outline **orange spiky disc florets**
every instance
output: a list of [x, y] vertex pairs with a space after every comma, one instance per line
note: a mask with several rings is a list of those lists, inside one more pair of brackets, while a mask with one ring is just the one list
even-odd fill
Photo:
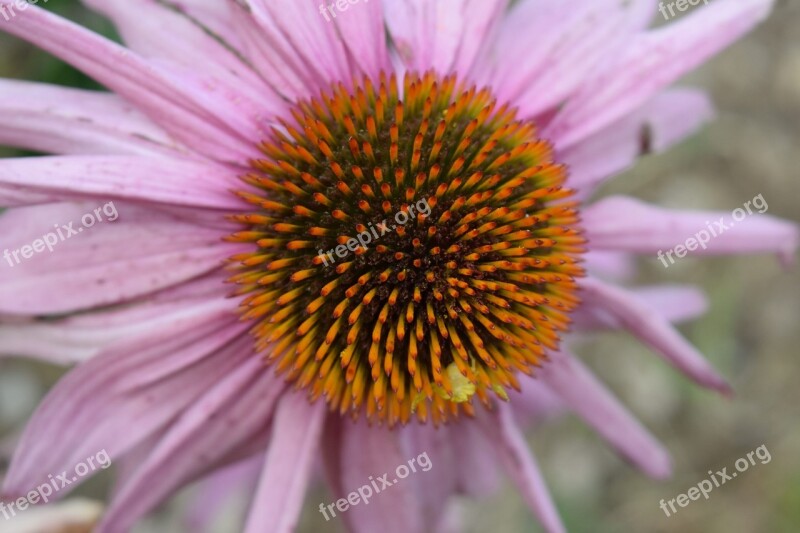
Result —
[[537, 138], [533, 124], [517, 120], [515, 110], [497, 104], [489, 90], [459, 85], [454, 77], [406, 75], [401, 94], [395, 77], [381, 76], [377, 86], [368, 78], [350, 90], [339, 84], [316, 99], [298, 103], [287, 120], [260, 146], [266, 158], [252, 162], [253, 171], [243, 178], [252, 189], [239, 195], [254, 206], [252, 212], [231, 217], [248, 227], [230, 240], [252, 243], [254, 251], [232, 258], [244, 317], [253, 320], [257, 349], [298, 387], [306, 388], [313, 401], [323, 396], [332, 408], [393, 425], [416, 417], [439, 423], [463, 411], [472, 414], [474, 397], [489, 405], [492, 392], [506, 400], [506, 388], [518, 388], [517, 371], [528, 373], [554, 348], [569, 322], [568, 314], [578, 303], [575, 277], [583, 274], [577, 257], [584, 249], [571, 189], [564, 188], [566, 167], [554, 163], [550, 144]]

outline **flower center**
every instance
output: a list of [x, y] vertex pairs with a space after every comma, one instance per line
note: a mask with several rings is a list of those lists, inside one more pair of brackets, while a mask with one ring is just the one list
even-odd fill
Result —
[[569, 321], [568, 314], [577, 304], [575, 276], [583, 275], [578, 260], [584, 241], [577, 227], [577, 202], [570, 199], [572, 191], [563, 187], [567, 169], [553, 162], [551, 145], [537, 138], [533, 124], [516, 120], [516, 110], [497, 104], [490, 91], [460, 84], [454, 76], [406, 75], [401, 92], [395, 77], [380, 76], [378, 87], [368, 78], [350, 92], [340, 83], [315, 100], [299, 102], [292, 110], [293, 119], [259, 145], [266, 157], [252, 162], [253, 171], [242, 178], [251, 187], [238, 195], [254, 206], [252, 212], [231, 217], [248, 228], [230, 237], [232, 241], [252, 243], [253, 251], [231, 258], [244, 318], [252, 320], [257, 350], [297, 387], [307, 389], [312, 400], [324, 397], [332, 409], [392, 425], [409, 421], [413, 416], [439, 424], [461, 413], [472, 414], [474, 397], [489, 406], [494, 394], [507, 401], [507, 388], [519, 389], [516, 371], [531, 374], [549, 349], [556, 349]]

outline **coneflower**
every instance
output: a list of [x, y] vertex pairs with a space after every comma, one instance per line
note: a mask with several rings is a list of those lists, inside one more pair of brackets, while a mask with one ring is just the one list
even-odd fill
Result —
[[[415, 412], [421, 420], [439, 421], [457, 413], [460, 406], [472, 414], [472, 393], [488, 406], [490, 390], [507, 400], [506, 388], [520, 389], [515, 372], [531, 373], [548, 349], [555, 350], [577, 302], [575, 277], [582, 272], [577, 259], [584, 241], [576, 228], [577, 212], [571, 190], [563, 186], [567, 176], [566, 166], [553, 163], [552, 145], [538, 138], [533, 123], [517, 120], [515, 111], [494, 98], [489, 90], [459, 84], [454, 76], [443, 77], [406, 74], [401, 92], [395, 76], [382, 75], [375, 86], [367, 77], [350, 92], [341, 83], [317, 99], [300, 103], [292, 112], [294, 118], [260, 146], [268, 158], [253, 161], [254, 171], [243, 178], [262, 193], [242, 192], [241, 197], [257, 207], [253, 212], [232, 217], [249, 227], [231, 240], [254, 243], [253, 251], [233, 257], [241, 271], [230, 280], [240, 285], [245, 318], [256, 320], [257, 348], [299, 387], [308, 388], [312, 401], [322, 396], [341, 413], [366, 411], [367, 417], [406, 423]], [[319, 251], [356, 242], [350, 256], [336, 264]], [[427, 213], [414, 212], [421, 200]]]
[[[484, 495], [502, 467], [548, 532], [564, 531], [522, 429], [564, 405], [577, 413], [634, 465], [655, 478], [670, 474], [669, 454], [568, 350], [568, 329], [586, 331], [598, 324], [626, 329], [699, 384], [726, 392], [725, 381], [671, 325], [701, 312], [703, 297], [694, 289], [670, 287], [635, 293], [598, 279], [619, 272], [613, 260], [629, 252], [652, 254], [676, 245], [717, 214], [663, 210], [626, 197], [587, 201], [602, 182], [632, 165], [643, 152], [663, 150], [711, 117], [709, 101], [699, 91], [666, 89], [671, 83], [746, 32], [770, 12], [770, 0], [719, 1], [659, 30], [647, 29], [657, 6], [648, 0], [452, 0], [374, 0], [351, 5], [326, 22], [316, 1], [84, 0], [114, 21], [128, 49], [32, 5], [0, 25], [0, 29], [32, 42], [86, 72], [114, 94], [0, 79], [0, 143], [54, 155], [0, 160], [0, 250], [19, 250], [110, 200], [119, 216], [12, 267], [0, 263], [0, 353], [76, 365], [54, 388], [27, 425], [3, 484], [3, 500], [22, 496], [102, 449], [121, 468], [98, 532], [123, 533], [181, 488], [201, 478], [213, 483], [233, 472], [259, 479], [245, 528], [248, 533], [293, 531], [315, 466], [321, 462], [334, 497], [342, 498], [367, 480], [426, 452], [434, 467], [338, 517], [352, 532], [419, 533], [436, 529], [451, 494]], [[742, 222], [696, 254], [774, 252], [791, 257], [798, 243], [795, 225], [764, 215]]]

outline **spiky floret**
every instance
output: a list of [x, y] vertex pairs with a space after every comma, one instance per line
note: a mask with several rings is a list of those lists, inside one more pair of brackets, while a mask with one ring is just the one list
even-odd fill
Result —
[[489, 90], [460, 85], [454, 77], [406, 74], [401, 93], [395, 77], [380, 76], [377, 87], [368, 77], [349, 90], [340, 83], [314, 100], [297, 103], [289, 119], [259, 146], [266, 157], [252, 162], [253, 171], [242, 178], [252, 188], [238, 195], [254, 206], [252, 213], [231, 216], [248, 228], [230, 237], [232, 241], [253, 243], [253, 251], [231, 258], [244, 318], [252, 320], [258, 351], [299, 388], [307, 388], [312, 401], [324, 396], [331, 408], [393, 425], [413, 418], [441, 423], [461, 411], [473, 414], [473, 395], [489, 406], [492, 391], [505, 400], [507, 388], [518, 388], [517, 371], [529, 374], [558, 342], [569, 321], [568, 314], [578, 303], [575, 277], [582, 274], [578, 259], [584, 241], [577, 227], [577, 202], [570, 200], [573, 191], [563, 187], [567, 169], [554, 163], [551, 145], [537, 137], [532, 123], [516, 120], [516, 110], [497, 104]]

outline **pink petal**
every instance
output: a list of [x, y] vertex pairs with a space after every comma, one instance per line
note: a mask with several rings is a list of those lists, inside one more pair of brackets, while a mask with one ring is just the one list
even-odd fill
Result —
[[199, 487], [194, 493], [183, 523], [184, 530], [194, 532], [211, 531], [211, 527], [217, 515], [222, 513], [231, 502], [246, 500], [248, 496], [255, 492], [257, 481], [257, 474], [263, 469], [263, 456], [255, 456], [213, 473], [200, 482]]
[[81, 315], [72, 315], [66, 318], [29, 321], [18, 323], [6, 319], [0, 326], [0, 358], [6, 356], [29, 357], [55, 364], [66, 365], [86, 361], [116, 342], [139, 336], [159, 327], [182, 323], [186, 319], [206, 313], [228, 294], [229, 289], [224, 283], [224, 275], [215, 275], [215, 293], [202, 293], [202, 284], [195, 279], [186, 283], [188, 290], [195, 290], [197, 294], [166, 299], [158, 295], [149, 296], [146, 300], [113, 310], [105, 309]]
[[507, 473], [514, 483], [529, 507], [537, 517], [544, 530], [548, 533], [562, 533], [566, 531], [534, 457], [515, 419], [510, 406], [504, 403], [498, 405], [493, 413], [481, 418], [482, 426], [487, 433], [487, 437], [495, 446], [495, 453], [499, 458]]
[[[324, 504], [334, 504], [339, 499], [347, 499], [349, 494], [360, 490], [369, 497], [366, 505], [362, 499], [342, 513], [333, 505], [333, 517], [330, 508], [325, 509], [330, 522], [344, 522], [348, 530], [354, 533], [421, 533], [425, 531], [421, 509], [421, 494], [417, 493], [415, 483], [410, 480], [411, 476], [437, 475], [437, 466], [435, 462], [429, 472], [409, 474], [409, 478], [400, 480], [395, 477], [397, 466], [404, 465], [411, 459], [403, 448], [396, 432], [382, 427], [372, 427], [362, 421], [353, 423], [345, 419], [339, 418], [327, 424], [323, 449], [324, 464], [334, 500]], [[392, 485], [386, 488], [380, 479], [384, 477]], [[367, 489], [373, 493], [370, 497]]]
[[134, 3], [123, 0], [83, 0], [92, 8], [112, 20], [119, 31], [126, 46], [147, 59], [169, 66], [170, 70], [190, 78], [196, 72], [196, 79], [206, 87], [215, 86], [219, 88], [221, 96], [225, 95], [246, 114], [275, 113], [283, 107], [281, 100], [259, 76], [257, 72], [216, 36], [197, 20], [173, 6], [154, 0], [145, 0]]
[[[206, 474], [230, 464], [230, 454], [245, 442], [264, 435], [276, 403], [284, 393], [285, 385], [252, 354], [236, 368], [217, 379], [217, 383], [192, 403], [167, 430], [151, 452], [121, 487], [111, 504], [100, 527], [101, 532], [127, 531], [143, 516], [159, 505], [180, 488]], [[247, 335], [233, 342], [239, 352], [248, 353], [252, 351], [252, 341]]]
[[624, 327], [643, 342], [652, 348], [666, 360], [700, 385], [726, 393], [730, 393], [730, 387], [697, 350], [677, 332], [657, 310], [624, 290], [604, 283], [596, 279], [586, 278], [581, 280], [583, 305], [597, 306], [607, 312]]
[[398, 482], [416, 485], [424, 531], [429, 531], [437, 524], [447, 503], [457, 491], [459, 479], [464, 470], [471, 471], [471, 464], [459, 462], [458, 448], [469, 448], [471, 443], [458, 441], [451, 427], [434, 428], [430, 425], [412, 424], [396, 431], [406, 460], [396, 465], [387, 465], [389, 469], [396, 469], [401, 464], [407, 465], [413, 459], [421, 460], [424, 464], [431, 463], [427, 472], [415, 462], [416, 472], [412, 472], [407, 478]]
[[454, 0], [450, 2], [435, 2], [424, 0], [383, 0], [383, 6], [386, 13], [386, 23], [394, 46], [401, 60], [409, 70], [423, 71], [433, 69], [441, 73], [459, 72], [463, 74], [471, 69], [484, 42], [496, 31], [508, 4], [508, 0]]
[[[637, 287], [632, 291], [631, 296], [640, 300], [643, 304], [656, 310], [660, 316], [671, 323], [679, 323], [695, 319], [706, 312], [708, 305], [707, 299], [702, 291], [692, 286], [667, 285], [648, 287]], [[583, 306], [576, 310], [572, 317], [576, 331], [582, 331], [598, 329], [620, 329], [624, 326], [616, 317], [602, 308], [594, 306]]]
[[583, 255], [584, 265], [587, 271], [603, 279], [609, 279], [615, 281], [623, 281], [631, 278], [637, 273], [637, 267], [634, 256], [628, 253], [596, 249], [592, 248]]
[[[500, 485], [500, 478], [497, 461], [493, 454], [492, 444], [487, 437], [472, 419], [453, 424], [448, 432], [454, 443], [458, 443], [453, 447], [458, 481], [458, 487], [460, 491], [471, 497], [484, 497], [496, 491]], [[519, 398], [513, 398], [514, 405], [518, 408]]]
[[0, 250], [10, 251], [0, 267], [0, 313], [21, 314], [56, 314], [124, 302], [188, 280], [218, 268], [239, 247], [221, 241], [222, 234], [217, 231], [186, 223], [169, 214], [121, 202], [115, 205], [119, 218], [114, 221], [105, 220], [78, 234], [58, 241], [50, 253], [46, 247], [26, 260], [21, 251], [15, 256], [21, 260], [17, 265], [13, 253], [31, 244], [53, 230], [53, 221], [62, 226], [78, 220], [74, 230], [81, 228], [83, 215], [104, 204], [96, 203], [50, 205], [11, 209], [0, 215]]
[[[777, 253], [785, 264], [791, 262], [798, 245], [798, 225], [759, 212], [755, 205], [751, 207], [752, 214], [748, 216], [743, 206], [739, 208], [747, 216], [742, 221], [735, 221], [731, 212], [676, 211], [650, 205], [635, 199], [626, 197], [609, 197], [587, 207], [582, 217], [587, 237], [594, 249], [622, 250], [653, 255], [654, 260], [660, 252], [667, 252], [679, 245], [686, 247], [688, 239], [693, 239], [696, 250], [688, 251], [688, 255], [703, 255]], [[669, 257], [659, 255], [660, 263], [670, 267]], [[699, 245], [698, 238], [706, 241], [705, 248]], [[719, 228], [720, 221], [726, 228]], [[673, 254], [673, 260], [679, 258]]]
[[[350, 52], [352, 59], [358, 66], [359, 70], [375, 79], [382, 72], [391, 72], [391, 66], [386, 43], [384, 13], [380, 0], [360, 0], [355, 4], [351, 4], [347, 12], [343, 13], [334, 20], [335, 24], [342, 39]], [[330, 5], [330, 1], [325, 4]]]
[[551, 360], [538, 370], [539, 375], [546, 385], [556, 392], [565, 403], [579, 415], [625, 457], [647, 474], [655, 478], [665, 478], [671, 473], [671, 462], [668, 453], [663, 447], [631, 414], [578, 359], [564, 351], [551, 354]]
[[[132, 52], [77, 25], [30, 4], [25, 11], [18, 12], [12, 24], [0, 24], [0, 30], [25, 39], [78, 68], [110, 89], [133, 103], [152, 120], [164, 128], [174, 137], [199, 153], [221, 160], [241, 163], [258, 154], [255, 145], [261, 134], [254, 119], [243, 114], [229, 98], [220, 96], [214, 87], [203, 86], [195, 79], [182, 78], [176, 73], [171, 73], [148, 62]], [[15, 0], [0, 0], [0, 5], [10, 6]]]
[[[631, 14], [628, 9], [613, 0], [576, 0], [569, 2], [554, 2], [546, 0], [528, 0], [516, 4], [503, 22], [492, 51], [479, 65], [479, 81], [492, 85], [501, 101], [510, 101], [519, 106], [521, 115], [527, 117], [534, 116], [558, 105], [578, 89], [590, 74], [609, 62], [632, 34]], [[463, 11], [468, 18], [469, 12]]]
[[544, 133], [546, 137], [552, 139], [559, 148], [564, 149], [599, 131], [635, 110], [660, 91], [735, 41], [765, 18], [771, 10], [773, 0], [739, 0], [735, 2], [717, 2], [696, 10], [690, 15], [674, 23], [638, 36], [612, 68], [607, 68], [592, 80], [584, 84], [580, 92], [570, 99]]
[[[349, 54], [356, 55], [360, 50], [348, 50], [346, 43], [338, 36], [336, 24], [327, 22], [319, 9], [320, 3], [313, 0], [304, 0], [277, 3], [266, 0], [248, 0], [237, 16], [237, 24], [241, 22], [246, 29], [246, 20], [257, 25], [246, 31], [250, 46], [248, 52], [251, 57], [256, 58], [256, 64], [267, 79], [284, 75], [291, 81], [279, 90], [290, 90], [283, 95], [295, 99], [300, 96], [317, 95], [320, 88], [329, 86], [331, 82], [340, 81], [349, 84], [358, 71], [350, 63]], [[364, 5], [348, 5], [353, 10], [364, 7]], [[309, 86], [303, 87], [298, 85], [298, 80], [302, 80]], [[380, 43], [376, 42], [371, 45], [379, 48]], [[351, 15], [345, 11], [341, 16]]]
[[529, 427], [537, 425], [557, 415], [562, 414], [565, 408], [564, 402], [540, 380], [526, 375], [520, 375], [519, 379], [521, 387], [521, 393], [510, 393], [510, 402], [516, 417], [522, 423], [523, 427]]
[[245, 531], [249, 533], [290, 533], [296, 529], [313, 463], [318, 453], [325, 412], [324, 402], [309, 403], [305, 394], [293, 393], [284, 396], [277, 408], [272, 433], [273, 437], [267, 455], [263, 473], [258, 490], [255, 495]]
[[158, 156], [172, 153], [179, 148], [161, 129], [153, 124], [130, 104], [111, 94], [12, 80], [0, 80], [0, 144], [42, 152], [64, 154], [122, 154]]
[[672, 89], [658, 95], [636, 112], [624, 118], [559, 154], [558, 159], [569, 166], [569, 186], [579, 189], [582, 197], [588, 197], [603, 180], [627, 170], [643, 155], [662, 152], [696, 131], [713, 117], [713, 107], [705, 92], [689, 89]]
[[174, 205], [232, 210], [241, 208], [244, 203], [229, 191], [238, 184], [236, 174], [226, 167], [185, 159], [160, 159], [120, 155], [105, 156], [63, 156], [4, 159], [0, 161], [0, 190], [5, 187], [51, 194], [63, 199], [70, 199], [91, 197], [107, 199], [127, 199]]
[[[39, 407], [25, 430], [5, 482], [4, 491], [13, 495], [24, 494], [47, 480], [48, 474], [70, 469], [101, 450], [106, 450], [113, 462], [162, 427], [218, 381], [218, 376], [228, 372], [249, 355], [233, 340], [243, 335], [246, 325], [237, 322], [236, 316], [224, 308], [187, 320], [183, 324], [150, 332], [147, 336], [132, 340], [78, 367], [61, 380]], [[66, 495], [66, 488], [58, 496]]]

